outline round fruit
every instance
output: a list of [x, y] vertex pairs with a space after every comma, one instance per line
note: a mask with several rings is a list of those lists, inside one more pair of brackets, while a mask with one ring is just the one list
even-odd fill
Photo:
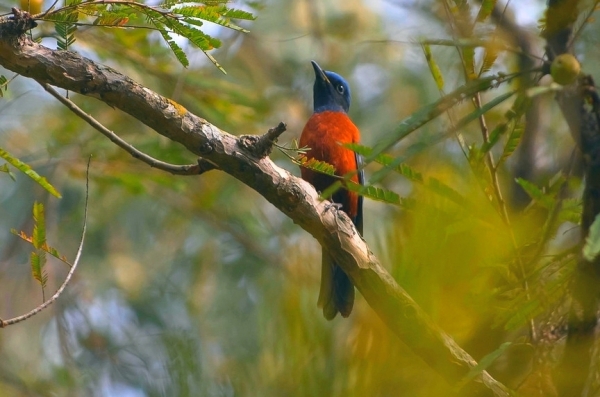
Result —
[[578, 61], [573, 55], [565, 53], [558, 56], [554, 59], [551, 65], [551, 75], [555, 82], [562, 85], [567, 85], [573, 83], [579, 75], [581, 70], [580, 64]]

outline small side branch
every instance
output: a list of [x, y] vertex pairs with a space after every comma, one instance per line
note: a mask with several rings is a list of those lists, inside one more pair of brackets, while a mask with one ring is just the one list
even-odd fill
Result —
[[214, 164], [203, 159], [199, 159], [197, 164], [181, 165], [170, 164], [154, 158], [140, 151], [122, 139], [80, 108], [73, 102], [69, 99], [63, 96], [49, 84], [38, 81], [39, 84], [49, 93], [63, 104], [76, 115], [85, 121], [91, 126], [134, 157], [151, 166], [150, 167], [159, 169], [175, 175], [198, 175], [210, 170], [217, 168]]
[[244, 135], [239, 138], [240, 145], [250, 152], [256, 157], [260, 159], [269, 156], [271, 153], [274, 145], [277, 141], [280, 135], [286, 131], [286, 123], [280, 122], [276, 127], [269, 129], [266, 133], [261, 136], [249, 135]]

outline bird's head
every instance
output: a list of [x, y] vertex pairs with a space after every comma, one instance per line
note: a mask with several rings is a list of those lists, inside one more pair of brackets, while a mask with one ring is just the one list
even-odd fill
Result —
[[341, 76], [336, 73], [328, 71], [324, 71], [315, 61], [311, 61], [316, 76], [313, 90], [314, 106], [314, 112], [317, 113], [325, 111], [342, 111], [347, 113], [349, 109], [351, 97], [349, 85]]

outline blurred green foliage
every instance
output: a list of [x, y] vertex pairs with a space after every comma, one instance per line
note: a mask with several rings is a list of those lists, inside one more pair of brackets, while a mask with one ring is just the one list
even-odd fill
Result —
[[[217, 170], [198, 177], [177, 177], [152, 169], [129, 156], [49, 97], [36, 83], [17, 77], [0, 100], [0, 146], [44, 176], [63, 196], [59, 200], [21, 173], [0, 174], [0, 316], [7, 318], [27, 312], [42, 300], [39, 286], [31, 276], [28, 254], [32, 249], [9, 230], [32, 232], [31, 208], [36, 201], [45, 205], [47, 242], [71, 260], [77, 249], [82, 225], [86, 162], [91, 154], [88, 235], [80, 268], [65, 294], [50, 310], [0, 332], [0, 396], [326, 396], [452, 395], [452, 389], [389, 331], [360, 297], [351, 318], [325, 322], [316, 306], [321, 251], [316, 242], [251, 189]], [[483, 143], [478, 118], [458, 129], [452, 127], [476, 111], [469, 99], [443, 112], [385, 152], [397, 168], [381, 176], [378, 186], [400, 194], [402, 206], [366, 200], [365, 239], [393, 276], [447, 333], [476, 358], [493, 357], [490, 373], [511, 388], [526, 391], [533, 384], [545, 393], [546, 368], [531, 333], [538, 339], [560, 327], [560, 314], [574, 262], [581, 181], [576, 170], [565, 172], [574, 144], [551, 94], [539, 95], [542, 117], [534, 151], [530, 153], [533, 178], [515, 183], [515, 171], [523, 160], [513, 151], [523, 128], [522, 113], [507, 96], [484, 115], [497, 145]], [[289, 125], [283, 140], [295, 140], [312, 111], [312, 59], [348, 78], [354, 94], [350, 114], [362, 132], [363, 144], [372, 147], [394, 135], [400, 121], [465, 84], [465, 79], [518, 71], [516, 54], [497, 48], [487, 51], [467, 46], [461, 59], [455, 47], [431, 43], [422, 48], [418, 38], [458, 40], [489, 38], [502, 33], [475, 2], [455, 1], [456, 9], [446, 10], [444, 1], [287, 1], [233, 3], [257, 16], [257, 20], [239, 22], [246, 34], [206, 24], [207, 33], [222, 40], [221, 49], [210, 52], [229, 74], [223, 75], [206, 57], [183, 40], [177, 41], [189, 58], [190, 67], [184, 69], [155, 31], [80, 26], [70, 48], [111, 66], [232, 134], [259, 134], [283, 120]], [[95, 100], [70, 93], [70, 99], [137, 148], [166, 162], [192, 164], [196, 158], [135, 120]], [[587, 25], [575, 47], [588, 74], [598, 61], [596, 22]], [[542, 0], [506, 11], [531, 33], [544, 12]], [[481, 19], [476, 31], [456, 33], [449, 28], [449, 14], [462, 8]], [[496, 169], [507, 210], [503, 213], [484, 162], [488, 152], [503, 160]], [[49, 256], [46, 291], [55, 291], [69, 269]], [[58, 46], [51, 25], [44, 23], [32, 34], [49, 47]], [[481, 94], [484, 105], [520, 86], [515, 81]], [[297, 167], [282, 153], [273, 153], [273, 161], [299, 175]], [[382, 160], [367, 167], [367, 178], [382, 169]], [[523, 204], [515, 198], [522, 187], [532, 199]], [[532, 37], [539, 51], [532, 57], [542, 57], [543, 39]], [[569, 200], [558, 200], [566, 183]], [[0, 0], [5, 11], [16, 4]]]

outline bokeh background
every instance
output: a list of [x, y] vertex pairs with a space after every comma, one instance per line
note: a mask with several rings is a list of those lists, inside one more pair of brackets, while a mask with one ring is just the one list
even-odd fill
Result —
[[[58, 189], [63, 197], [57, 200], [21, 173], [0, 174], [0, 318], [20, 315], [42, 302], [41, 289], [30, 273], [29, 245], [10, 233], [11, 228], [31, 234], [33, 201], [45, 203], [49, 243], [72, 261], [80, 239], [83, 220], [86, 160], [91, 159], [88, 231], [80, 268], [63, 296], [51, 308], [25, 322], [0, 331], [0, 396], [420, 396], [453, 395], [450, 387], [383, 325], [359, 294], [352, 317], [326, 322], [316, 306], [320, 273], [320, 248], [314, 240], [255, 192], [224, 173], [213, 171], [198, 177], [172, 176], [138, 162], [50, 97], [37, 83], [17, 76], [0, 102], [0, 146], [32, 166]], [[453, 38], [444, 1], [431, 0], [345, 1], [287, 0], [230, 3], [254, 13], [258, 19], [241, 24], [252, 32], [243, 34], [206, 23], [206, 31], [224, 41], [221, 48], [212, 52], [228, 74], [219, 72], [201, 52], [181, 41], [192, 63], [184, 70], [155, 31], [80, 27], [72, 49], [126, 74], [232, 134], [261, 134], [282, 120], [289, 126], [279, 143], [292, 145], [312, 111], [312, 60], [346, 77], [352, 89], [351, 117], [360, 128], [364, 145], [372, 146], [392, 131], [404, 118], [464, 83], [464, 72], [456, 47], [432, 46], [432, 54], [444, 77], [443, 93], [436, 87], [419, 40]], [[570, 250], [580, 234], [572, 218], [562, 220], [547, 249], [526, 271], [532, 288], [525, 294], [522, 280], [514, 276], [515, 242], [523, 256], [540, 235], [548, 210], [531, 203], [514, 181], [524, 167], [532, 184], [551, 189], [558, 173], [565, 168], [575, 146], [551, 94], [541, 95], [539, 127], [527, 152], [517, 151], [498, 171], [513, 223], [507, 228], [453, 135], [438, 139], [458, 118], [474, 110], [469, 101], [430, 123], [390, 149], [393, 156], [412, 149], [405, 162], [426, 178], [437, 178], [470, 200], [466, 208], [395, 173], [380, 184], [412, 201], [405, 207], [365, 200], [365, 240], [393, 276], [448, 334], [478, 360], [493, 352], [503, 351], [489, 371], [514, 390], [547, 369], [531, 336], [532, 318], [539, 331], [549, 324], [561, 327], [551, 316], [560, 311], [575, 256]], [[195, 157], [132, 118], [93, 99], [70, 93], [72, 100], [134, 146], [162, 160], [179, 164], [195, 163]], [[545, 55], [538, 23], [544, 15], [545, 1], [509, 2], [505, 15], [529, 35], [534, 63]], [[573, 47], [587, 73], [597, 73], [599, 26], [591, 20]], [[52, 258], [47, 266], [49, 296], [63, 280], [69, 268]], [[490, 73], [517, 71], [519, 54], [502, 51]], [[33, 33], [45, 46], [56, 47], [52, 25], [43, 23]], [[460, 131], [468, 144], [481, 145], [481, 133], [476, 121]], [[582, 185], [575, 169], [568, 181], [575, 215]], [[505, 102], [487, 115], [491, 127], [502, 121], [512, 102]], [[477, 38], [503, 34], [492, 21], [480, 25]], [[300, 175], [296, 166], [277, 150], [271, 156], [278, 165]], [[509, 85], [482, 94], [484, 103], [508, 89]], [[0, 11], [7, 11], [16, 4], [0, 0]], [[378, 168], [371, 164], [366, 177]]]

